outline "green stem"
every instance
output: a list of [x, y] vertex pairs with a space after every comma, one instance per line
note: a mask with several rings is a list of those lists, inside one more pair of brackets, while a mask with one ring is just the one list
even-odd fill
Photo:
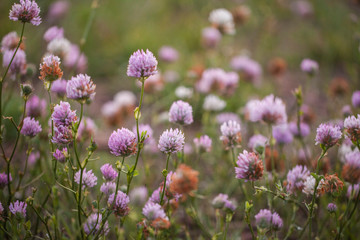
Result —
[[44, 220], [36, 209], [33, 205], [30, 205], [35, 212], [38, 217], [39, 220], [40, 218], [41, 223], [42, 221], [44, 225], [49, 236], [49, 239], [52, 240], [52, 237], [46, 221]]
[[27, 154], [25, 161], [25, 165], [23, 173], [19, 176], [19, 181], [17, 186], [15, 190], [16, 193], [20, 188], [21, 183], [25, 174], [26, 174], [28, 163], [29, 156], [31, 153], [31, 147], [28, 147], [27, 153], [26, 156]]
[[163, 200], [165, 192], [166, 187], [166, 183], [168, 172], [168, 165], [171, 154], [169, 153], [167, 157], [166, 164], [165, 174], [163, 174], [164, 176], [164, 180], [163, 189], [160, 200], [160, 205], [163, 205]]
[[237, 167], [236, 158], [235, 151], [234, 147], [231, 147], [232, 159], [234, 166], [235, 167]]
[[132, 169], [130, 177], [128, 181], [126, 194], [128, 195], [130, 190], [130, 186], [136, 169], [141, 151], [142, 149], [142, 145], [140, 137], [139, 124], [139, 119], [141, 116], [141, 108], [143, 99], [144, 91], [144, 86], [145, 78], [141, 78], [140, 80], [142, 84], [141, 88], [141, 92], [139, 105], [135, 114], [136, 127], [137, 133], [137, 140], [138, 138], [137, 145], [137, 151], [135, 163], [134, 168]]

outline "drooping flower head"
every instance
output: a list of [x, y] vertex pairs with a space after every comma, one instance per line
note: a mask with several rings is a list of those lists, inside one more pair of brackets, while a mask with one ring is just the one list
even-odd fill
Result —
[[344, 166], [343, 167], [342, 171], [342, 175], [345, 181], [350, 182], [348, 183], [356, 184], [360, 183], [360, 152], [354, 152], [354, 151], [345, 155], [345, 159], [346, 161]]
[[184, 164], [182, 164], [177, 168], [176, 172], [172, 175], [170, 185], [170, 191], [173, 193], [183, 194], [187, 194], [194, 190], [198, 189], [198, 176], [199, 172], [194, 170], [190, 167]]
[[108, 164], [104, 164], [100, 169], [102, 173], [105, 180], [108, 181], [113, 181], [117, 178], [118, 174], [116, 170], [111, 166], [113, 165], [106, 163]]
[[356, 108], [360, 108], [360, 91], [355, 91], [352, 96], [352, 105]]
[[353, 116], [351, 116], [347, 117], [344, 121], [344, 127], [349, 137], [350, 137], [351, 141], [356, 142], [360, 140], [360, 116], [358, 113], [357, 117]]
[[67, 102], [60, 101], [60, 104], [57, 104], [54, 108], [52, 116], [51, 116], [53, 121], [56, 126], [61, 126], [68, 127], [70, 126], [77, 121], [76, 111], [71, 110], [71, 107], [69, 103]]
[[[8, 73], [9, 73], [11, 78], [14, 79], [15, 79], [17, 74], [25, 75], [26, 73], [27, 62], [26, 61], [26, 55], [24, 51], [20, 49], [19, 48], [10, 66]], [[11, 50], [6, 50], [3, 54], [3, 67], [7, 68], [7, 67], [10, 63], [13, 56], [15, 52], [15, 49]]]
[[60, 67], [60, 58], [56, 56], [52, 55], [50, 55], [43, 58], [43, 62], [40, 65], [40, 74], [39, 79], [40, 79], [44, 81], [52, 82], [59, 79], [63, 76], [63, 73]]
[[25, 117], [23, 121], [23, 125], [21, 129], [20, 133], [31, 138], [36, 136], [36, 135], [42, 131], [41, 125], [40, 125], [39, 121], [35, 120], [36, 119], [29, 117]]
[[62, 28], [56, 27], [58, 26], [54, 26], [52, 27], [51, 27], [45, 32], [44, 37], [43, 37], [46, 42], [50, 42], [55, 39], [58, 38], [63, 38], [64, 36], [64, 29]]
[[222, 134], [220, 138], [224, 145], [228, 150], [228, 148], [237, 147], [241, 142], [241, 128], [239, 123], [230, 120], [230, 121], [223, 123], [220, 128]]
[[[92, 213], [88, 218], [84, 224], [83, 223], [84, 232], [88, 235], [91, 233], [92, 236], [97, 236], [98, 232], [99, 233], [102, 223], [102, 214], [100, 213]], [[99, 236], [106, 236], [108, 233], [110, 229], [108, 223], [108, 221], [106, 221], [103, 227]]]
[[124, 128], [122, 128], [115, 131], [113, 132], [109, 138], [108, 145], [112, 154], [116, 156], [126, 157], [132, 155], [136, 153], [136, 137], [134, 133], [128, 129]]
[[34, 0], [20, 0], [20, 4], [15, 4], [13, 5], [9, 15], [10, 20], [17, 21], [21, 21], [24, 23], [30, 23], [36, 26], [37, 26], [41, 23], [41, 19], [39, 15], [40, 13], [40, 9], [37, 4]]
[[55, 93], [56, 93], [58, 97], [63, 98], [66, 94], [66, 92], [67, 80], [61, 79], [57, 79], [59, 80], [55, 80], [51, 85], [51, 89], [50, 90]]
[[96, 87], [89, 75], [83, 74], [79, 74], [75, 77], [72, 77], [68, 82], [66, 88], [67, 97], [75, 100], [80, 101], [93, 100], [95, 96], [95, 91]]
[[110, 195], [108, 200], [108, 204], [112, 205], [113, 203], [113, 208], [115, 215], [121, 217], [125, 216], [129, 214], [129, 209], [128, 205], [130, 201], [129, 197], [126, 194], [119, 190], [117, 194], [116, 199], [114, 205], [113, 202], [115, 197], [115, 193], [114, 193]]
[[184, 147], [185, 142], [185, 138], [183, 132], [176, 128], [176, 129], [173, 130], [172, 128], [164, 131], [160, 137], [158, 147], [159, 148], [161, 152], [168, 154], [175, 153], [181, 151]]
[[335, 145], [341, 139], [342, 135], [342, 133], [339, 126], [330, 124], [320, 124], [320, 125], [317, 129], [317, 134], [315, 139], [316, 143], [316, 145], [319, 144], [323, 147], [328, 148], [329, 148]]
[[289, 128], [288, 124], [283, 124], [275, 126], [272, 129], [273, 136], [277, 143], [281, 144], [285, 144], [290, 143], [293, 141], [293, 136]]
[[56, 149], [54, 153], [53, 152], [53, 157], [58, 161], [62, 163], [65, 163], [68, 156], [68, 152], [67, 148], [63, 148], [62, 150]]
[[205, 135], [203, 135], [198, 138], [193, 138], [195, 139], [193, 141], [195, 145], [197, 150], [201, 153], [202, 152], [210, 152], [212, 147], [212, 140], [209, 136]]
[[27, 204], [24, 202], [17, 200], [16, 202], [12, 203], [10, 203], [9, 209], [11, 213], [17, 217], [17, 218], [22, 219], [26, 217], [26, 212]]
[[192, 112], [193, 112], [192, 108], [190, 104], [181, 100], [178, 100], [172, 104], [169, 113], [169, 121], [173, 123], [176, 123], [182, 125], [188, 125], [192, 123], [193, 121], [193, 116]]
[[165, 213], [165, 212], [161, 206], [158, 203], [148, 202], [144, 207], [142, 210], [142, 214], [146, 217], [147, 220], [152, 221], [159, 218], [165, 219], [169, 219], [168, 218]]
[[310, 75], [314, 75], [319, 69], [318, 63], [316, 61], [309, 59], [303, 59], [300, 66], [301, 70], [306, 73]]
[[306, 166], [298, 165], [296, 166], [288, 172], [287, 177], [287, 183], [286, 187], [288, 192], [293, 194], [296, 193], [297, 190], [302, 190], [304, 186], [304, 182], [309, 175], [310, 175], [310, 171], [308, 170]]
[[[97, 178], [92, 171], [93, 170], [86, 171], [86, 167], [83, 171], [82, 182], [82, 188], [89, 187], [87, 188], [91, 188], [94, 187], [97, 183]], [[80, 184], [80, 179], [81, 171], [80, 169], [77, 173], [76, 171], [74, 178], [76, 183], [79, 184]]]
[[129, 64], [127, 70], [127, 74], [129, 77], [142, 78], [146, 78], [153, 75], [157, 73], [157, 65], [158, 63], [155, 57], [152, 52], [147, 49], [146, 51], [142, 50], [138, 50], [132, 54], [129, 60]]
[[[0, 189], [1, 189], [5, 188], [8, 184], [8, 177], [6, 173], [4, 172], [5, 173], [0, 173]], [[12, 179], [11, 174], [9, 175], [10, 181], [11, 183]]]
[[258, 180], [263, 176], [263, 172], [264, 168], [263, 163], [259, 158], [259, 157], [256, 153], [252, 152], [247, 152], [245, 149], [242, 154], [241, 152], [238, 157], [237, 165], [235, 168], [236, 178], [240, 179], [244, 179], [246, 181], [254, 181]]

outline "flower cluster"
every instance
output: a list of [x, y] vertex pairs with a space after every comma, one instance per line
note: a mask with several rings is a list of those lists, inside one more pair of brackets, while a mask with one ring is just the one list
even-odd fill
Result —
[[116, 156], [127, 157], [136, 153], [136, 138], [135, 134], [131, 131], [125, 128], [124, 128], [116, 130], [112, 133], [109, 139], [108, 144], [111, 153]]
[[264, 168], [263, 163], [257, 154], [253, 152], [247, 152], [245, 149], [242, 154], [241, 152], [238, 157], [237, 165], [235, 168], [236, 178], [240, 179], [244, 179], [246, 181], [254, 181], [258, 180], [263, 176], [263, 172]]
[[240, 130], [241, 130], [240, 124], [236, 123], [238, 122], [232, 121], [230, 119], [230, 121], [223, 123], [220, 128], [222, 134], [220, 138], [224, 145], [227, 149], [231, 148], [236, 147], [241, 143], [241, 134]]
[[43, 58], [43, 62], [40, 65], [40, 74], [39, 79], [44, 81], [51, 82], [52, 82], [59, 79], [63, 76], [63, 73], [60, 67], [60, 63], [61, 63], [60, 59], [58, 56], [50, 55]]
[[35, 120], [34, 118], [26, 117], [23, 121], [23, 125], [21, 129], [20, 133], [31, 138], [36, 136], [36, 135], [42, 131], [41, 125], [40, 125], [39, 121]]
[[157, 65], [158, 63], [155, 57], [151, 51], [147, 50], [146, 51], [142, 50], [138, 50], [132, 54], [129, 60], [129, 64], [127, 70], [127, 74], [129, 77], [142, 78], [146, 78], [151, 76], [157, 73]]
[[169, 121], [173, 123], [176, 123], [182, 125], [188, 125], [192, 123], [193, 121], [192, 108], [189, 103], [180, 100], [175, 102], [171, 105], [171, 107], [169, 113]]
[[40, 9], [37, 4], [34, 0], [20, 0], [20, 4], [15, 4], [13, 5], [9, 15], [9, 18], [14, 21], [21, 21], [24, 23], [30, 23], [36, 26], [37, 26], [41, 23], [41, 19], [39, 15], [40, 11]]
[[185, 140], [184, 134], [178, 129], [177, 128], [173, 130], [172, 127], [169, 131], [169, 129], [163, 132], [159, 139], [158, 148], [159, 148], [161, 152], [168, 154], [179, 152], [184, 148]]
[[[86, 171], [86, 168], [82, 169], [84, 170], [80, 170], [77, 172], [76, 173], [74, 177], [76, 183], [79, 184], [80, 184], [80, 178], [82, 178], [82, 188], [89, 187], [87, 188], [91, 188], [97, 185], [97, 178], [92, 171], [93, 170]], [[82, 175], [81, 177], [81, 173], [82, 171]]]
[[72, 77], [68, 82], [66, 88], [66, 94], [68, 98], [73, 99], [78, 101], [82, 101], [93, 100], [95, 96], [95, 91], [96, 87], [89, 75], [83, 74], [79, 74], [75, 77]]
[[210, 152], [212, 147], [212, 141], [210, 137], [206, 135], [203, 135], [198, 138], [194, 138], [193, 142], [194, 142], [195, 145], [197, 150], [201, 153], [202, 152]]
[[[109, 197], [108, 200], [108, 204], [113, 206], [113, 209], [116, 216], [122, 217], [128, 215], [130, 210], [128, 206], [128, 205], [130, 201], [129, 197], [124, 193], [122, 191], [118, 191], [116, 195], [116, 193], [112, 193]], [[115, 194], [116, 196], [115, 202], [114, 203]]]
[[316, 139], [315, 137], [316, 144], [320, 144], [321, 146], [325, 148], [329, 148], [335, 145], [341, 139], [342, 135], [342, 133], [339, 126], [330, 124], [320, 124], [320, 125], [317, 129]]
[[271, 229], [275, 231], [281, 230], [279, 229], [283, 227], [283, 222], [280, 216], [275, 212], [272, 213], [270, 210], [266, 209], [261, 209], [258, 214], [255, 215], [256, 225], [261, 229]]

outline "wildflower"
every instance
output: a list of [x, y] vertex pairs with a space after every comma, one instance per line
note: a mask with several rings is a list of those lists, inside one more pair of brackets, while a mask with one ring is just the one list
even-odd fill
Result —
[[188, 125], [192, 123], [193, 121], [192, 108], [190, 104], [181, 100], [174, 102], [171, 107], [169, 113], [169, 121], [173, 123], [176, 123], [182, 125]]
[[121, 128], [123, 129], [117, 129], [117, 131], [114, 131], [109, 138], [108, 145], [112, 154], [116, 156], [127, 157], [136, 153], [136, 137], [134, 133], [129, 130], [125, 128]]
[[161, 218], [159, 218], [152, 221], [151, 226], [156, 229], [168, 229], [170, 226], [170, 221], [167, 219]]
[[34, 151], [33, 153], [32, 151], [28, 158], [28, 162], [30, 166], [31, 164], [31, 166], [35, 164], [40, 158], [40, 152], [38, 151]]
[[197, 149], [200, 153], [203, 152], [210, 152], [212, 147], [212, 141], [210, 137], [206, 135], [203, 135], [198, 138], [194, 138], [194, 140], [193, 141]]
[[95, 96], [95, 91], [96, 87], [89, 75], [83, 74], [79, 74], [75, 77], [73, 77], [68, 81], [66, 89], [67, 96], [68, 98], [80, 101], [93, 100]]
[[[316, 182], [316, 179], [311, 175], [310, 175], [305, 179], [304, 184], [302, 191], [304, 194], [312, 196], [314, 194], [314, 190]], [[324, 180], [321, 180], [318, 185], [316, 191], [316, 195], [318, 196], [321, 192], [322, 194], [321, 189], [324, 182]]]
[[61, 125], [57, 126], [55, 124], [54, 129], [54, 134], [51, 140], [54, 144], [55, 143], [62, 145], [65, 145], [70, 144], [73, 140], [73, 134], [71, 128], [66, 126]]
[[26, 112], [27, 116], [35, 118], [39, 117], [46, 114], [46, 100], [42, 99], [40, 99], [37, 95], [33, 95], [31, 96], [30, 96], [27, 102], [27, 106]]
[[131, 202], [136, 205], [141, 205], [145, 203], [148, 196], [148, 191], [146, 187], [144, 186], [139, 186], [141, 187], [137, 187], [133, 189], [132, 189], [129, 195]]
[[[5, 51], [14, 50], [16, 49], [18, 44], [20, 40], [20, 38], [16, 32], [14, 31], [9, 33], [2, 38], [1, 45], [1, 52], [4, 53]], [[19, 49], [24, 50], [24, 44], [22, 43], [19, 48]]]
[[355, 91], [352, 96], [352, 105], [356, 108], [360, 108], [360, 91]]
[[256, 224], [259, 228], [263, 229], [267, 229], [270, 228], [276, 231], [280, 229], [283, 225], [283, 222], [279, 215], [275, 212], [273, 213], [272, 214], [270, 210], [265, 209], [261, 209], [257, 215], [255, 215]]
[[235, 212], [235, 211], [237, 207], [237, 203], [233, 200], [226, 200], [224, 205], [224, 209], [226, 212], [230, 212], [231, 213]]
[[342, 175], [345, 181], [346, 181], [353, 184], [358, 184], [360, 181], [360, 152], [351, 152], [347, 154], [346, 154], [345, 158], [346, 160], [345, 164], [343, 167], [342, 171]]
[[245, 180], [245, 182], [251, 180], [249, 181], [254, 181], [258, 180], [263, 176], [263, 172], [264, 168], [263, 163], [259, 158], [257, 154], [253, 152], [248, 153], [245, 149], [242, 154], [241, 152], [238, 157], [237, 165], [235, 168], [236, 178]]
[[51, 88], [50, 90], [55, 93], [56, 93], [59, 98], [65, 98], [63, 97], [67, 94], [66, 93], [67, 80], [61, 79], [57, 79], [59, 80], [56, 80], [52, 83]]
[[287, 177], [287, 183], [286, 187], [287, 191], [293, 194], [298, 190], [302, 190], [304, 186], [304, 182], [310, 174], [310, 171], [308, 170], [306, 166], [298, 165], [296, 166], [288, 172]]
[[226, 102], [221, 99], [215, 95], [209, 94], [211, 95], [206, 96], [203, 105], [203, 109], [207, 111], [220, 111], [224, 109], [226, 105]]
[[320, 124], [320, 125], [317, 129], [317, 134], [315, 139], [316, 143], [316, 145], [320, 143], [322, 147], [329, 148], [335, 145], [341, 139], [342, 135], [341, 131], [339, 126], [334, 126], [330, 124]]
[[52, 27], [51, 27], [46, 31], [44, 35], [44, 39], [46, 42], [50, 42], [55, 39], [60, 38], [60, 39], [64, 37], [64, 29], [62, 28], [56, 27], [58, 26], [54, 26]]
[[28, 117], [26, 117], [23, 121], [23, 125], [21, 129], [20, 133], [31, 138], [36, 136], [36, 135], [42, 131], [41, 125], [40, 124], [38, 120], [37, 122], [34, 118]]
[[255, 102], [254, 109], [253, 108], [254, 113], [252, 119], [249, 120], [253, 121], [257, 121], [261, 120], [266, 123], [275, 125], [282, 124], [286, 123], [287, 119], [285, 105], [281, 99], [276, 97], [273, 95], [268, 95], [270, 96], [266, 96], [263, 100]]
[[281, 144], [285, 144], [290, 143], [293, 141], [293, 136], [289, 129], [289, 128], [288, 124], [282, 124], [280, 125], [274, 126], [272, 129], [273, 136], [277, 143]]
[[52, 82], [59, 79], [63, 76], [63, 73], [60, 67], [60, 58], [56, 56], [52, 55], [50, 55], [48, 56], [43, 58], [43, 62], [40, 65], [40, 74], [39, 79], [46, 81]]
[[230, 121], [223, 123], [220, 128], [222, 136], [220, 138], [226, 148], [230, 148], [238, 146], [241, 142], [241, 134], [240, 130], [241, 130], [240, 124], [234, 121]]
[[[150, 125], [146, 124], [140, 124], [139, 126], [139, 130], [140, 136], [144, 133], [146, 132], [144, 143], [149, 143], [154, 140], [153, 137], [153, 131]], [[133, 132], [136, 132], [137, 131], [136, 126], [133, 127]]]
[[196, 190], [198, 186], [198, 176], [199, 172], [194, 170], [190, 167], [184, 164], [181, 164], [171, 178], [170, 187], [171, 192], [174, 192], [180, 194], [187, 194], [194, 190]]
[[214, 48], [218, 45], [221, 40], [222, 36], [219, 30], [215, 28], [209, 27], [202, 29], [202, 42], [204, 46], [210, 48]]
[[159, 218], [163, 219], [167, 219], [168, 221], [168, 217], [166, 216], [165, 212], [159, 204], [151, 202], [148, 202], [144, 207], [142, 210], [143, 215], [148, 219], [146, 220], [152, 221]]
[[335, 213], [337, 210], [337, 205], [333, 203], [329, 203], [327, 207], [327, 210], [331, 213]]
[[71, 44], [69, 40], [65, 38], [56, 38], [49, 42], [49, 43], [47, 46], [47, 51], [52, 54], [58, 56], [63, 59], [70, 53], [71, 53]]
[[101, 185], [100, 190], [101, 192], [108, 196], [115, 192], [116, 190], [116, 183], [114, 182], [105, 182]]
[[226, 194], [220, 194], [222, 193], [218, 194], [213, 200], [212, 203], [213, 207], [219, 209], [223, 208], [225, 204], [228, 199], [228, 195]]
[[[20, 49], [19, 48], [10, 66], [9, 71], [10, 77], [15, 80], [16, 74], [26, 75], [26, 69], [27, 65], [26, 60], [26, 55], [24, 51]], [[3, 67], [7, 68], [10, 63], [13, 56], [15, 52], [15, 48], [14, 50], [8, 50], [3, 53]]]
[[[1, 189], [5, 188], [8, 184], [8, 177], [6, 173], [0, 173], [0, 189]], [[10, 172], [9, 177], [10, 183], [12, 180], [11, 173]]]
[[55, 106], [51, 117], [53, 121], [56, 126], [61, 126], [68, 127], [70, 126], [77, 121], [76, 111], [71, 110], [71, 107], [69, 103], [67, 102], [60, 101], [60, 104], [58, 104]]
[[257, 62], [255, 60], [251, 59], [247, 56], [240, 56], [233, 57], [230, 64], [232, 69], [238, 72], [240, 72], [243, 79], [254, 84], [255, 86], [259, 86], [261, 82], [262, 70], [261, 65]]
[[176, 96], [181, 99], [188, 99], [192, 97], [193, 95], [193, 90], [192, 88], [188, 88], [184, 86], [180, 86], [176, 88], [175, 93]]
[[343, 109], [341, 110], [344, 117], [348, 117], [353, 114], [351, 108], [351, 106], [349, 105], [345, 105], [341, 108]]
[[221, 8], [220, 9], [216, 9], [211, 12], [209, 16], [209, 17], [210, 24], [211, 22], [213, 26], [219, 29], [219, 31], [223, 33], [232, 35], [235, 34], [235, 28], [232, 14], [228, 10]]
[[158, 52], [159, 58], [165, 62], [171, 63], [177, 61], [179, 57], [179, 54], [177, 50], [172, 47], [168, 46], [162, 46], [159, 50], [159, 54]]
[[66, 14], [69, 8], [69, 2], [66, 0], [59, 0], [54, 2], [49, 6], [48, 17], [51, 21], [55, 21], [60, 18]]
[[[87, 187], [91, 188], [95, 186], [97, 183], [97, 178], [92, 171], [93, 170], [86, 171], [86, 168], [83, 169], [82, 180], [82, 186], [83, 188]], [[80, 169], [77, 173], [76, 171], [74, 178], [76, 183], [79, 184], [80, 184], [80, 179], [81, 171]]]
[[227, 80], [227, 74], [223, 69], [217, 68], [209, 68], [211, 69], [206, 69], [202, 74], [202, 76], [200, 80], [196, 83], [196, 88], [199, 92], [204, 93], [208, 93], [213, 90], [218, 90], [221, 92], [225, 87], [225, 83]]
[[114, 193], [110, 195], [108, 200], [108, 204], [112, 205], [113, 203], [113, 209], [116, 216], [122, 217], [128, 215], [130, 210], [128, 206], [128, 205], [130, 201], [129, 197], [126, 194], [119, 190], [117, 194], [116, 199], [114, 205], [113, 202], [115, 197], [115, 193]]
[[356, 142], [359, 140], [360, 140], [360, 116], [358, 113], [357, 117], [353, 116], [351, 116], [347, 117], [344, 121], [344, 127], [349, 136], [351, 140], [351, 141]]
[[138, 50], [132, 54], [129, 60], [129, 64], [127, 70], [127, 75], [130, 77], [142, 78], [146, 78], [151, 76], [157, 73], [157, 65], [158, 63], [155, 57], [151, 51], [147, 50], [145, 51], [141, 49], [142, 50]]
[[172, 128], [169, 130], [164, 131], [160, 137], [158, 147], [159, 148], [161, 152], [168, 154], [175, 153], [181, 151], [184, 147], [185, 142], [185, 138], [183, 132], [176, 128], [176, 129], [173, 130]]
[[310, 133], [310, 128], [308, 124], [301, 122], [300, 123], [300, 134], [299, 131], [298, 126], [296, 122], [291, 122], [289, 125], [289, 129], [292, 134], [296, 137], [300, 137], [303, 138], [309, 135]]
[[301, 70], [306, 73], [310, 75], [314, 75], [319, 69], [318, 63], [316, 61], [309, 59], [303, 59], [300, 66]]
[[351, 185], [353, 184], [349, 185], [346, 196], [350, 199], [356, 198], [357, 194], [358, 194], [360, 185], [358, 184]]
[[[338, 177], [336, 173], [331, 175], [326, 174], [325, 177], [325, 178], [321, 185], [320, 191], [323, 193], [328, 192], [332, 193], [337, 192], [341, 192], [343, 188], [344, 184]], [[360, 180], [360, 177], [359, 178]]]
[[[83, 225], [84, 231], [88, 236], [91, 232], [91, 235], [95, 236], [99, 233], [102, 223], [102, 214], [100, 213], [92, 213], [87, 219], [85, 223]], [[108, 223], [108, 221], [106, 221], [99, 236], [105, 236], [109, 233], [110, 229]]]
[[20, 0], [20, 4], [15, 4], [13, 5], [9, 15], [10, 20], [17, 21], [21, 21], [24, 23], [30, 23], [36, 26], [37, 26], [41, 23], [41, 19], [39, 15], [40, 11], [40, 9], [37, 4], [34, 0]]
[[12, 203], [10, 203], [9, 209], [11, 213], [17, 217], [17, 218], [22, 219], [26, 217], [26, 212], [27, 204], [25, 202], [19, 201], [17, 200], [16, 202]]
[[269, 142], [268, 138], [260, 134], [255, 134], [257, 135], [254, 135], [250, 138], [248, 143], [248, 147], [254, 151], [258, 152], [260, 155], [265, 149], [265, 148], [269, 143]]
[[118, 174], [116, 170], [109, 164], [104, 164], [100, 169], [102, 173], [105, 180], [108, 181], [113, 181], [117, 178]]
[[63, 148], [62, 150], [56, 149], [54, 153], [53, 152], [53, 157], [58, 161], [62, 163], [65, 163], [68, 155], [68, 151], [67, 148]]

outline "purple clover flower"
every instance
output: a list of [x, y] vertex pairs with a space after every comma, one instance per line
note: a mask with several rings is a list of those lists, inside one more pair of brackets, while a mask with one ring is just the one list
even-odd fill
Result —
[[68, 98], [73, 99], [79, 101], [93, 100], [95, 96], [95, 91], [96, 87], [89, 75], [83, 74], [79, 74], [75, 77], [72, 77], [68, 82], [66, 88], [66, 93]]
[[57, 38], [63, 38], [64, 36], [64, 29], [62, 28], [56, 27], [58, 26], [52, 26], [54, 27], [50, 27], [45, 33], [44, 36], [44, 40], [48, 43]]
[[[115, 215], [121, 217], [125, 216], [129, 214], [129, 209], [128, 205], [130, 201], [129, 197], [126, 194], [119, 190], [117, 194], [115, 202], [113, 207]], [[115, 193], [114, 193], [110, 195], [108, 199], [108, 204], [112, 205], [115, 197]]]
[[240, 133], [241, 128], [239, 123], [230, 120], [230, 121], [223, 123], [220, 128], [221, 134], [220, 140], [222, 141], [226, 148], [230, 148], [235, 147], [239, 145], [241, 141], [241, 131]]
[[59, 80], [54, 81], [51, 86], [51, 91], [57, 94], [58, 97], [63, 98], [66, 94], [66, 92], [67, 80], [61, 79], [57, 79]]
[[[149, 143], [154, 140], [153, 137], [153, 131], [150, 125], [148, 124], [141, 124], [139, 125], [139, 129], [140, 137], [144, 131], [145, 133], [146, 131], [146, 136], [144, 141], [145, 145], [147, 143]], [[135, 127], [134, 125], [133, 130], [134, 133], [137, 132], [136, 125]]]
[[39, 15], [40, 13], [40, 9], [37, 4], [34, 0], [20, 0], [20, 4], [15, 4], [13, 5], [9, 15], [10, 20], [17, 21], [21, 21], [24, 23], [28, 22], [36, 26], [37, 26], [41, 23], [41, 19]]
[[289, 128], [288, 124], [280, 124], [282, 125], [273, 126], [272, 130], [273, 136], [277, 143], [281, 144], [285, 144], [290, 143], [293, 141], [293, 136]]
[[40, 99], [37, 95], [33, 95], [28, 99], [27, 104], [27, 116], [33, 117], [36, 118], [42, 116], [46, 114], [46, 107], [47, 105], [46, 100], [42, 99]]
[[26, 117], [23, 121], [23, 125], [21, 129], [20, 133], [31, 138], [36, 136], [36, 135], [42, 131], [41, 125], [40, 125], [39, 121], [35, 120], [35, 119], [30, 117]]
[[241, 152], [238, 157], [237, 165], [235, 168], [236, 178], [245, 180], [245, 182], [250, 181], [255, 181], [260, 179], [263, 175], [263, 163], [259, 158], [257, 154], [253, 152], [248, 153], [245, 149], [242, 154]]
[[[8, 184], [8, 178], [6, 173], [4, 172], [5, 173], [0, 173], [0, 189], [1, 189], [5, 188]], [[9, 179], [10, 177], [10, 183], [12, 180], [11, 174], [10, 173]]]
[[108, 181], [113, 181], [117, 178], [118, 174], [116, 170], [111, 166], [113, 165], [106, 163], [108, 164], [104, 164], [100, 169], [102, 173], [105, 180]]
[[116, 186], [115, 182], [105, 182], [101, 185], [100, 190], [101, 192], [108, 196], [115, 192], [116, 188]]
[[169, 113], [169, 121], [173, 123], [176, 123], [182, 125], [188, 125], [192, 123], [193, 121], [193, 112], [192, 108], [190, 104], [181, 100], [178, 100], [172, 104]]
[[337, 205], [333, 203], [329, 203], [327, 207], [327, 210], [331, 213], [335, 213], [337, 210]]
[[120, 129], [117, 129], [119, 130], [113, 132], [109, 138], [108, 145], [112, 154], [116, 156], [126, 157], [132, 155], [136, 153], [136, 137], [134, 133], [128, 129], [124, 128]]
[[319, 71], [319, 66], [317, 62], [313, 60], [309, 59], [303, 59], [300, 66], [301, 70], [306, 73], [310, 75], [312, 75]]
[[185, 140], [184, 134], [178, 129], [177, 128], [173, 130], [172, 127], [170, 130], [168, 129], [161, 134], [159, 141], [158, 148], [159, 148], [161, 152], [168, 154], [175, 153], [180, 151], [184, 148]]
[[148, 202], [144, 207], [142, 210], [143, 215], [148, 219], [146, 220], [152, 221], [159, 218], [163, 219], [167, 219], [169, 218], [166, 216], [165, 212], [162, 208], [158, 203]]
[[[86, 187], [92, 188], [93, 187], [97, 184], [97, 178], [92, 171], [93, 170], [86, 171], [86, 167], [83, 171], [82, 182], [82, 188], [84, 189]], [[74, 178], [76, 183], [79, 184], [80, 184], [80, 177], [81, 171], [80, 169], [77, 173], [76, 171]]]
[[203, 135], [198, 138], [193, 138], [195, 139], [193, 141], [195, 145], [197, 150], [201, 153], [202, 152], [210, 152], [212, 147], [212, 140], [209, 136], [205, 135]]
[[360, 91], [355, 91], [352, 96], [352, 105], [356, 108], [360, 108]]
[[306, 166], [298, 165], [296, 166], [288, 172], [287, 177], [287, 185], [286, 187], [288, 192], [292, 193], [293, 194], [297, 191], [295, 190], [299, 190], [301, 191], [304, 185], [304, 182], [309, 175], [310, 175], [310, 171], [308, 170]]
[[[21, 49], [18, 49], [18, 50], [10, 66], [9, 71], [10, 76], [14, 81], [17, 73], [18, 74], [25, 75], [26, 73], [27, 62], [26, 61], [26, 56], [25, 52]], [[8, 50], [3, 53], [3, 67], [5, 67], [5, 68], [9, 65], [12, 58], [15, 52], [15, 49], [11, 50]]]
[[64, 145], [70, 144], [73, 140], [73, 135], [72, 131], [70, 127], [60, 125], [58, 126], [55, 125], [54, 128], [54, 135], [51, 140], [52, 142], [57, 144]]
[[267, 145], [269, 144], [269, 142], [268, 138], [260, 134], [256, 134], [251, 137], [248, 142], [248, 147], [254, 151], [259, 152], [257, 153], [262, 153]]
[[283, 225], [283, 222], [277, 212], [271, 213], [271, 211], [267, 209], [261, 209], [257, 215], [255, 215], [256, 224], [259, 228], [264, 229], [271, 228], [276, 231], [280, 229]]
[[320, 124], [320, 125], [317, 129], [317, 134], [315, 139], [316, 143], [316, 145], [320, 143], [322, 147], [329, 148], [333, 146], [341, 139], [342, 135], [342, 133], [339, 126], [334, 126], [330, 124]]
[[171, 63], [177, 61], [179, 57], [179, 55], [178, 51], [174, 48], [170, 46], [163, 46], [159, 49], [159, 53], [158, 54], [160, 59], [165, 62]]
[[68, 151], [67, 148], [63, 148], [62, 150], [56, 149], [54, 153], [53, 152], [53, 157], [58, 161], [62, 163], [65, 163], [68, 155]]
[[12, 214], [16, 216], [16, 217], [21, 219], [26, 217], [26, 212], [27, 204], [25, 202], [19, 201], [17, 200], [16, 202], [12, 203], [10, 203], [9, 209]]
[[1, 45], [1, 52], [3, 52], [11, 50], [16, 49], [17, 46], [20, 39], [18, 35], [15, 31], [9, 33], [2, 38]]
[[309, 125], [303, 122], [300, 122], [300, 133], [299, 135], [298, 127], [296, 122], [292, 122], [289, 124], [289, 128], [292, 134], [296, 137], [301, 137], [303, 138], [309, 135], [310, 133], [310, 129]]
[[219, 30], [215, 28], [209, 27], [202, 29], [202, 41], [204, 46], [210, 48], [214, 48], [218, 45], [221, 40], [222, 36]]
[[55, 125], [59, 127], [60, 126], [68, 127], [72, 125], [73, 123], [77, 121], [76, 111], [72, 111], [71, 108], [70, 104], [67, 102], [60, 101], [60, 104], [57, 104], [54, 108], [52, 116], [52, 120], [53, 120]]
[[[92, 213], [88, 218], [84, 224], [83, 225], [84, 231], [88, 236], [91, 232], [91, 235], [95, 236], [99, 233], [102, 223], [102, 214], [100, 213]], [[109, 226], [108, 221], [106, 221], [99, 236], [105, 236], [109, 233], [110, 229]]]
[[142, 78], [146, 78], [151, 76], [157, 73], [157, 65], [158, 63], [155, 57], [152, 52], [147, 49], [146, 51], [142, 50], [138, 50], [132, 54], [129, 60], [129, 64], [127, 70], [127, 74], [129, 77]]
[[218, 194], [213, 200], [212, 203], [213, 207], [219, 209], [223, 208], [225, 204], [228, 199], [228, 195], [227, 194], [223, 194], [222, 193]]

